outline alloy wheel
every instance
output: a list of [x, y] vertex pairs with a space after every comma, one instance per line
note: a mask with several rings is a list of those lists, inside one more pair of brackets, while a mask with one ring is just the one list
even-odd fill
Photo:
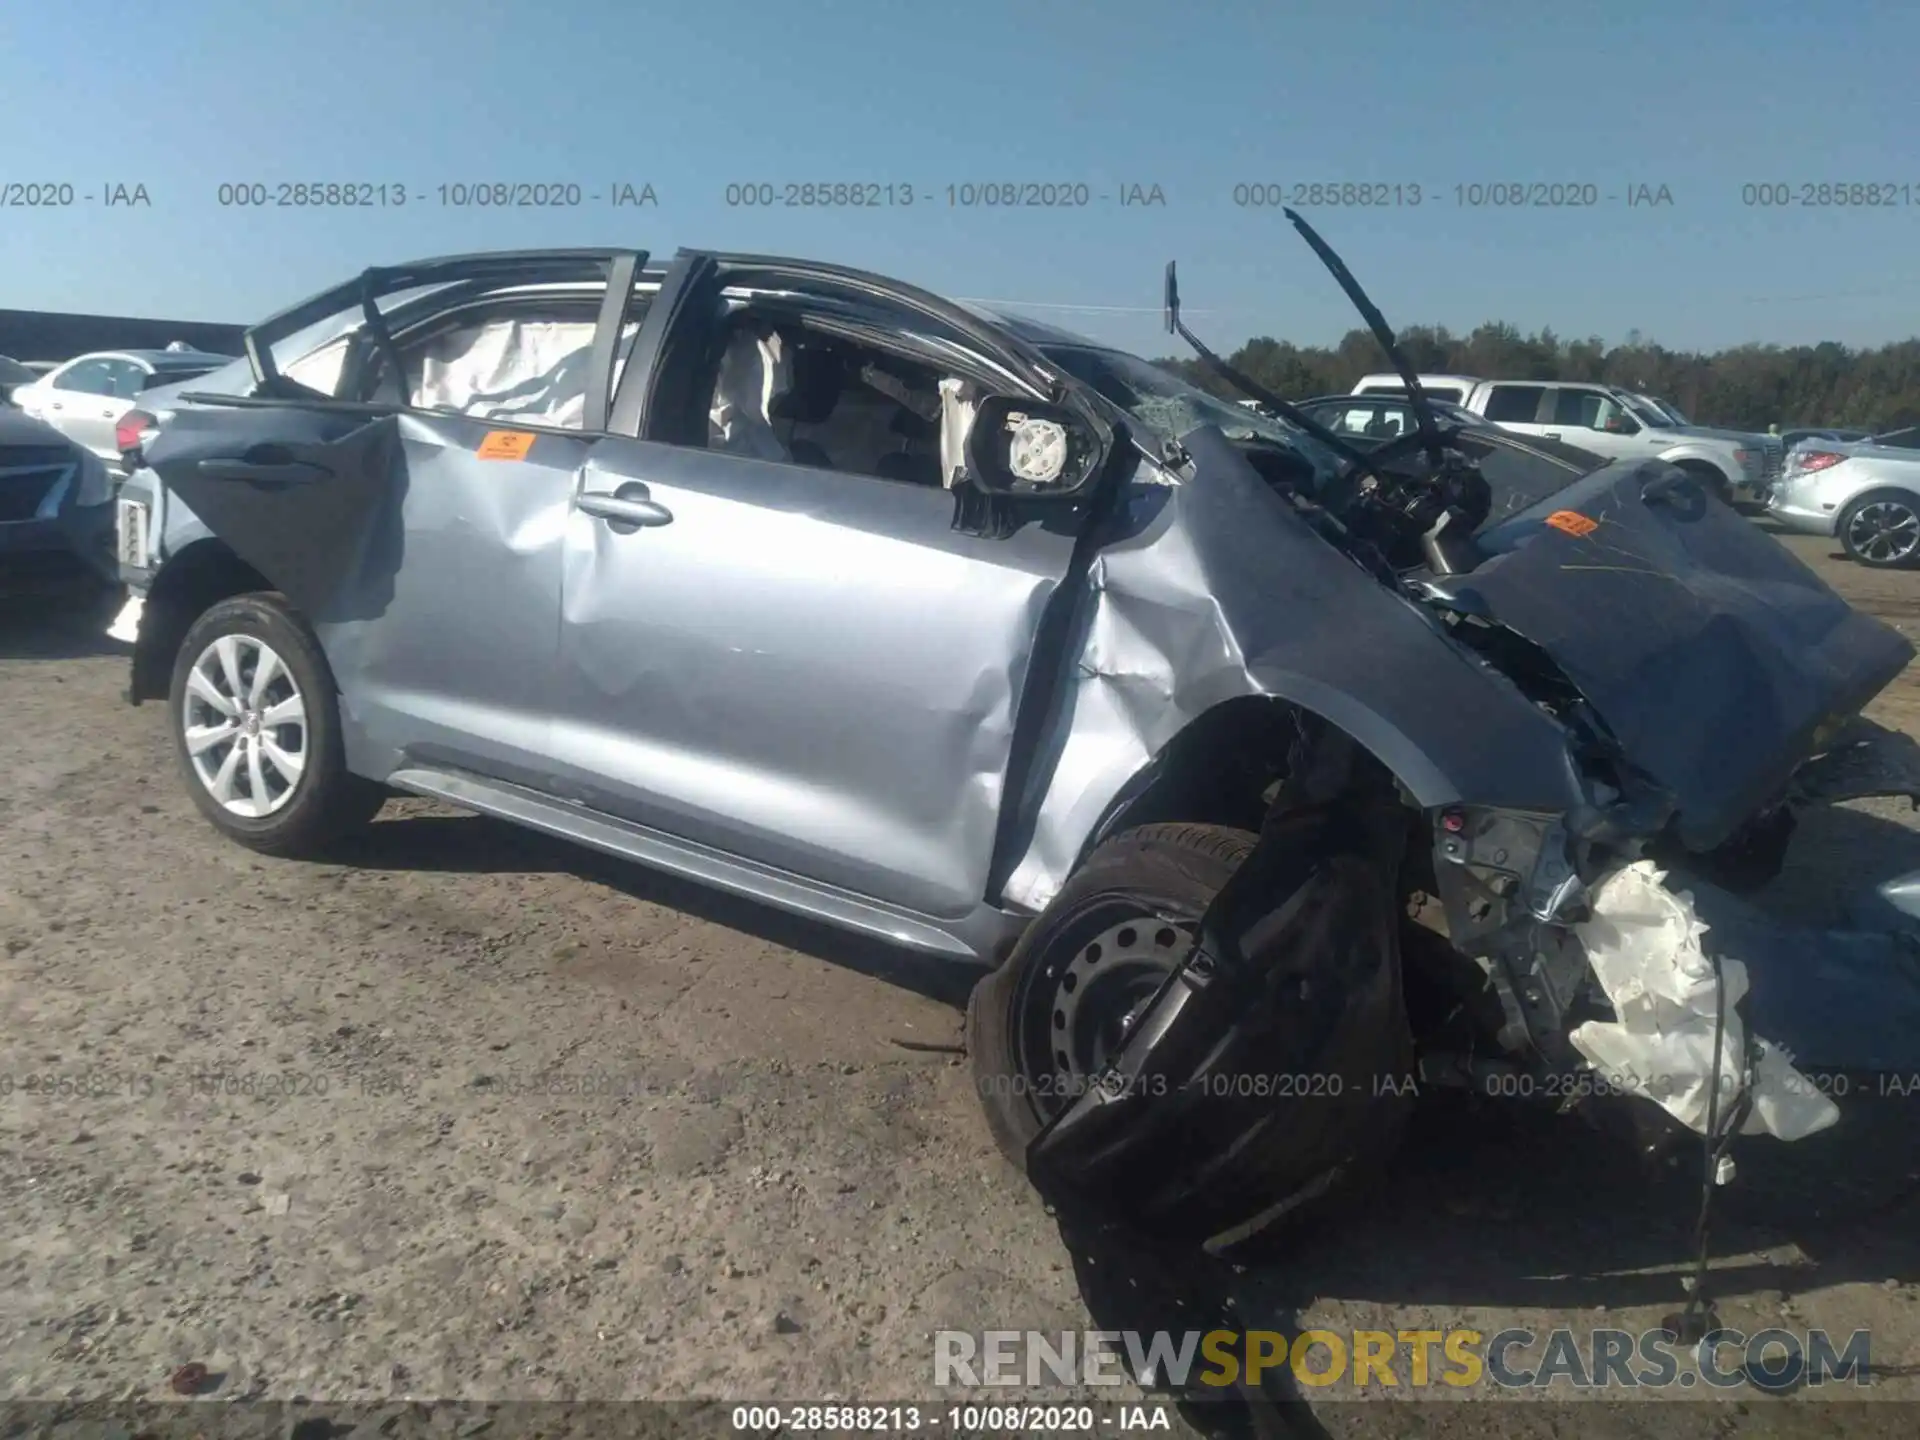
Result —
[[235, 633], [216, 638], [195, 660], [187, 680], [181, 720], [183, 741], [196, 776], [222, 808], [241, 818], [262, 819], [281, 809], [292, 799], [307, 762], [309, 733], [304, 696], [282, 657], [259, 637]]
[[1908, 502], [1887, 498], [1867, 502], [1848, 517], [1845, 539], [1856, 555], [1873, 564], [1894, 565], [1911, 561], [1920, 551], [1920, 513]]

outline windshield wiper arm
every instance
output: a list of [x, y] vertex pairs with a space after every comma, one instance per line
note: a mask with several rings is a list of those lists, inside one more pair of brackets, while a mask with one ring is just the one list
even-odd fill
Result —
[[1166, 270], [1164, 298], [1165, 317], [1168, 331], [1177, 334], [1193, 348], [1207, 366], [1248, 397], [1271, 409], [1367, 472], [1373, 474], [1372, 463], [1364, 453], [1287, 401], [1269, 391], [1208, 348], [1180, 319], [1180, 305], [1175, 261], [1169, 261]]
[[1445, 447], [1431, 402], [1385, 319], [1335, 252], [1296, 210], [1285, 207], [1283, 213], [1326, 266], [1365, 321], [1405, 385], [1420, 437], [1436, 471], [1444, 468]]

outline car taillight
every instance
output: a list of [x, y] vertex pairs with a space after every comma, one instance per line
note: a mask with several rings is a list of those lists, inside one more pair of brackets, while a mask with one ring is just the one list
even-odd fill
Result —
[[116, 448], [124, 454], [139, 448], [146, 432], [156, 427], [157, 421], [153, 415], [137, 409], [129, 412], [118, 421], [115, 432]]
[[1799, 473], [1808, 473], [1823, 470], [1844, 461], [1847, 457], [1839, 453], [1814, 451], [1799, 453], [1793, 457], [1793, 463]]

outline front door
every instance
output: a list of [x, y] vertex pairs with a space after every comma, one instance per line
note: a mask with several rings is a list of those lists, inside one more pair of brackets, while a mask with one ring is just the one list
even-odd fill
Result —
[[[1070, 565], [1078, 526], [1071, 516], [1029, 521], [1000, 539], [956, 528], [952, 467], [957, 366], [977, 365], [969, 385], [1020, 373], [1029, 360], [935, 298], [866, 277], [826, 276], [840, 290], [834, 328], [811, 326], [806, 275], [764, 280], [777, 302], [727, 290], [713, 257], [692, 256], [664, 285], [611, 412], [615, 432], [592, 449], [567, 524], [553, 747], [560, 779], [581, 802], [693, 843], [927, 917], [962, 917], [985, 898], [1018, 707], [1044, 615]], [[941, 336], [931, 353], [902, 337]]]
[[1550, 421], [1548, 436], [1611, 459], [1631, 459], [1658, 452], [1661, 446], [1650, 440], [1644, 427], [1615, 396], [1597, 387], [1564, 385], [1548, 387]]
[[[937, 486], [617, 437], [594, 447], [568, 522], [554, 745], [555, 761], [593, 807], [806, 878], [929, 916], [961, 916], [984, 898], [1010, 752], [1011, 727], [1044, 609], [1067, 569], [1074, 539], [1064, 529], [1028, 524], [1005, 540], [955, 531], [952, 494]], [[621, 520], [618, 501], [653, 508]]]

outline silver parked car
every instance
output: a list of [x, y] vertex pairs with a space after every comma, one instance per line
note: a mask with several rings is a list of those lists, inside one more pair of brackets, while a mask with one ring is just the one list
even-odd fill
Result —
[[[1095, 1197], [1141, 1224], [1227, 1244], [1256, 1236], [1390, 1145], [1411, 1104], [1410, 1069], [1442, 1053], [1527, 1074], [1608, 1071], [1688, 1127], [1708, 1082], [1658, 1047], [1693, 1024], [1664, 1011], [1658, 1035], [1590, 963], [1576, 929], [1656, 859], [1712, 876], [1783, 841], [1787, 808], [1835, 793], [1831, 760], [1890, 755], [1872, 793], [1920, 793], [1920, 767], [1888, 731], [1836, 729], [1901, 671], [1914, 649], [1662, 462], [1556, 463], [1552, 493], [1512, 508], [1428, 409], [1408, 435], [1363, 452], [1275, 396], [1257, 412], [1214, 398], [1142, 359], [861, 271], [800, 260], [683, 251], [667, 266], [611, 249], [466, 256], [373, 270], [254, 327], [245, 375], [157, 400], [119, 499], [134, 701], [162, 700], [184, 785], [218, 831], [264, 853], [310, 854], [351, 833], [395, 790], [434, 797], [989, 971], [968, 1007], [969, 1051], [997, 1142], [1048, 1193]], [[1893, 970], [1848, 997], [1803, 1001], [1837, 972], [1754, 957], [1721, 1014], [1731, 1056], [1751, 997], [1767, 1066], [1727, 1082], [1725, 1111], [1790, 1139], [1833, 1119], [1781, 1055], [1851, 1070], [1920, 1062], [1920, 986]], [[1402, 948], [1414, 895], [1438, 896], [1446, 924]], [[1693, 1005], [1704, 982], [1670, 949], [1654, 957]]]
[[1869, 439], [1872, 433], [1866, 430], [1834, 428], [1797, 427], [1780, 431], [1778, 437], [1784, 447], [1789, 451], [1806, 441], [1815, 440], [1826, 440], [1852, 442]]
[[230, 362], [234, 358], [184, 348], [93, 352], [65, 362], [33, 382], [16, 385], [11, 392], [12, 403], [117, 467], [122, 450], [117, 432], [121, 420], [148, 390], [201, 376]]
[[1910, 427], [1860, 441], [1805, 440], [1789, 453], [1784, 472], [1768, 498], [1768, 514], [1785, 527], [1799, 532], [1835, 536], [1850, 559], [1872, 568], [1910, 568], [1920, 565], [1920, 427]]

